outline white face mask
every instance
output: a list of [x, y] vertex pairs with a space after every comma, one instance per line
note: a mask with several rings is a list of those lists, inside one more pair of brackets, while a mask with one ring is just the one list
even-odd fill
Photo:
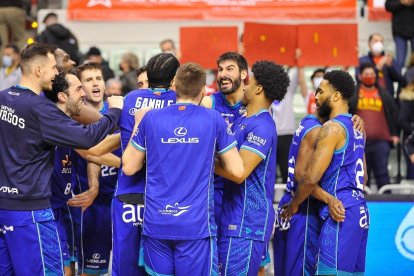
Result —
[[372, 51], [374, 55], [378, 55], [382, 53], [384, 49], [384, 47], [383, 43], [378, 41], [373, 44], [372, 44], [371, 48], [372, 46]]
[[13, 61], [12, 57], [4, 55], [2, 57], [2, 61], [3, 67], [11, 67], [13, 65]]
[[315, 77], [312, 82], [315, 90], [317, 89], [323, 80], [323, 77]]

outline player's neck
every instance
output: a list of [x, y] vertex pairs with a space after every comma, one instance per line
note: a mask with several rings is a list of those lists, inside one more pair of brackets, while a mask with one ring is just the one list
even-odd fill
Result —
[[233, 105], [234, 105], [242, 100], [243, 96], [243, 89], [241, 85], [240, 88], [233, 93], [232, 94], [224, 95], [228, 104]]
[[253, 116], [262, 111], [263, 110], [268, 110], [270, 106], [270, 104], [264, 102], [260, 102], [256, 101], [257, 102], [252, 102], [247, 105], [246, 108], [247, 109], [246, 116], [248, 117]]
[[176, 103], [177, 104], [191, 104], [198, 105], [200, 101], [197, 99], [183, 99], [177, 98]]
[[70, 117], [71, 116], [70, 112], [66, 109], [66, 105], [64, 104], [60, 104], [59, 102], [57, 103], [56, 104], [57, 108], [58, 108], [68, 116]]
[[24, 76], [23, 75], [19, 84], [20, 86], [25, 87], [29, 89], [35, 93], [39, 95], [42, 91], [41, 86], [37, 83], [36, 82], [31, 80], [29, 77]]
[[332, 109], [332, 110], [329, 116], [329, 119], [332, 119], [339, 115], [349, 113], [348, 103], [343, 103], [345, 104], [341, 104]]

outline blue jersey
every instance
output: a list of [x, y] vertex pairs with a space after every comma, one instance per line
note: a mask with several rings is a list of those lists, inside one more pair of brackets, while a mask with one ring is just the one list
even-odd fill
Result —
[[217, 235], [217, 229], [214, 219], [213, 176], [215, 153], [223, 153], [235, 146], [236, 142], [226, 124], [218, 112], [192, 104], [183, 104], [179, 103], [159, 110], [152, 110], [145, 115], [131, 143], [139, 150], [146, 152], [147, 173], [145, 195], [145, 208], [143, 228], [143, 234], [153, 238], [179, 240], [190, 240], [204, 238]]
[[293, 192], [296, 190], [297, 184], [294, 173], [295, 169], [295, 166], [301, 143], [306, 134], [312, 130], [317, 127], [321, 127], [322, 125], [316, 116], [312, 115], [307, 115], [302, 119], [297, 128], [293, 136], [291, 146], [290, 146], [288, 166], [288, 176], [287, 180], [286, 189], [289, 192]]
[[67, 205], [67, 201], [72, 197], [73, 187], [74, 164], [75, 164], [74, 160], [75, 156], [72, 150], [68, 148], [60, 147], [55, 147], [54, 164], [54, 170], [51, 177], [51, 188], [52, 192], [51, 203], [52, 208], [55, 209], [61, 208]]
[[212, 109], [217, 110], [220, 114], [225, 120], [228, 124], [232, 124], [233, 122], [244, 114], [245, 110], [240, 101], [233, 105], [230, 105], [227, 101], [225, 97], [221, 92], [218, 92], [212, 95], [211, 94], [212, 104]]
[[87, 126], [79, 124], [70, 118], [53, 103], [49, 99], [40, 96], [27, 88], [19, 86], [14, 86], [9, 89], [0, 92], [0, 142], [2, 149], [0, 156], [0, 178], [2, 182], [0, 189], [0, 209], [15, 210], [35, 210], [49, 208], [51, 192], [50, 185], [50, 178], [53, 171], [53, 150], [55, 146], [79, 148], [90, 148], [106, 137], [109, 131], [116, 126], [121, 110], [113, 109], [98, 122]]
[[[125, 150], [131, 137], [135, 122], [134, 115], [136, 110], [145, 107], [151, 106], [154, 108], [163, 108], [176, 102], [176, 93], [171, 90], [160, 89], [143, 89], [135, 90], [127, 94], [124, 101], [124, 105], [119, 123], [121, 134], [121, 147], [123, 152]], [[145, 185], [145, 169], [141, 170], [132, 176], [127, 176], [123, 174], [121, 168], [120, 170], [117, 188], [115, 192], [116, 197], [118, 195], [133, 193], [144, 193]]]
[[330, 194], [338, 198], [343, 204], [346, 209], [357, 204], [365, 202], [363, 190], [364, 176], [364, 154], [365, 140], [362, 133], [354, 129], [350, 114], [341, 114], [331, 120], [338, 123], [346, 130], [346, 143], [343, 148], [335, 151], [330, 164], [326, 170], [320, 181], [321, 187]]
[[225, 180], [223, 198], [223, 206], [221, 222], [222, 227], [221, 234], [227, 236], [243, 237], [256, 240], [264, 241], [268, 241], [272, 232], [275, 214], [273, 207], [274, 185], [276, 162], [276, 151], [277, 139], [276, 126], [270, 114], [267, 110], [263, 110], [258, 113], [249, 117], [242, 117], [235, 121], [232, 128], [240, 149], [244, 149], [255, 153], [263, 159], [241, 185]]
[[[101, 172], [99, 178], [99, 191], [98, 196], [113, 196], [118, 177], [118, 168], [114, 167], [110, 167], [105, 165], [101, 165]], [[79, 192], [83, 192], [89, 189], [87, 174], [87, 161], [78, 155], [77, 156], [76, 169], [77, 179], [79, 187]], [[99, 112], [104, 116], [109, 110], [107, 102], [104, 102], [103, 106]], [[116, 156], [121, 157], [121, 150], [119, 149], [113, 152]]]

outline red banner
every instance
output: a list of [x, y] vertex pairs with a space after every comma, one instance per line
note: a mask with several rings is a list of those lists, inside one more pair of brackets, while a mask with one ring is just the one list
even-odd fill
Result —
[[295, 50], [297, 47], [297, 26], [293, 25], [277, 25], [253, 23], [245, 23], [244, 28], [243, 41], [245, 50], [244, 54], [250, 65], [259, 60], [271, 60], [281, 64], [293, 66], [296, 65]]
[[385, 0], [368, 0], [368, 19], [371, 21], [377, 21], [384, 20], [389, 21], [391, 18], [391, 13], [387, 12], [385, 9]]
[[308, 25], [299, 25], [297, 33], [298, 37], [298, 46], [301, 50], [302, 54], [298, 61], [299, 66], [311, 65], [320, 66], [329, 66], [334, 65], [349, 66], [358, 65], [357, 44], [357, 24], [344, 24], [318, 25], [310, 24]]
[[229, 51], [237, 51], [238, 46], [237, 31], [237, 27], [182, 27], [180, 30], [180, 47], [182, 54], [182, 58], [180, 59], [180, 63], [191, 62], [195, 62], [207, 69], [217, 69], [216, 59], [222, 54]]
[[134, 21], [141, 20], [157, 19], [192, 20], [214, 19], [217, 20], [261, 20], [265, 19], [270, 20], [293, 20], [314, 19], [318, 20], [325, 19], [355, 19], [356, 13], [356, 0], [68, 0], [68, 18], [74, 20], [130, 20]]

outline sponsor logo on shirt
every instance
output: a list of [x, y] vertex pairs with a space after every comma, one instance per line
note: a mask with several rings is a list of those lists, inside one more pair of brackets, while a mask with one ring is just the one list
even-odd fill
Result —
[[298, 136], [299, 136], [301, 132], [304, 128], [302, 125], [299, 125], [295, 133], [297, 137]]
[[253, 134], [253, 132], [249, 132], [247, 136], [247, 141], [250, 143], [254, 144], [258, 146], [264, 146], [266, 143], [266, 139], [264, 139], [260, 137]]
[[158, 209], [158, 213], [163, 214], [161, 215], [166, 215], [179, 216], [183, 214], [184, 213], [188, 212], [191, 206], [192, 205], [186, 206], [179, 206], [179, 203], [175, 203], [174, 205], [166, 205], [165, 209]]
[[18, 189], [16, 188], [11, 188], [6, 186], [2, 186], [1, 188], [0, 186], [0, 192], [11, 194], [19, 194]]
[[95, 253], [92, 255], [92, 259], [87, 259], [86, 262], [90, 263], [99, 264], [103, 264], [107, 262], [106, 259], [102, 259], [102, 260], [100, 259], [101, 257], [99, 253]]
[[132, 226], [137, 226], [142, 225], [143, 220], [144, 206], [145, 205], [141, 205], [125, 204], [124, 202], [123, 206], [123, 210], [122, 219], [125, 223], [131, 223], [134, 225]]
[[0, 232], [3, 232], [1, 233], [6, 234], [7, 231], [12, 232], [10, 231], [14, 231], [14, 227], [12, 226], [8, 226], [4, 225], [4, 226], [0, 228]]
[[178, 137], [165, 138], [161, 138], [161, 142], [164, 144], [175, 144], [179, 143], [184, 144], [192, 144], [199, 143], [199, 138], [197, 137], [193, 137], [189, 138], [183, 137], [187, 135], [188, 131], [186, 128], [182, 127], [178, 127], [174, 129], [174, 134]]
[[4, 121], [15, 126], [17, 126], [22, 129], [26, 128], [25, 127], [25, 120], [14, 114], [15, 112], [15, 110], [14, 109], [7, 106], [1, 105], [0, 110], [0, 120]]

